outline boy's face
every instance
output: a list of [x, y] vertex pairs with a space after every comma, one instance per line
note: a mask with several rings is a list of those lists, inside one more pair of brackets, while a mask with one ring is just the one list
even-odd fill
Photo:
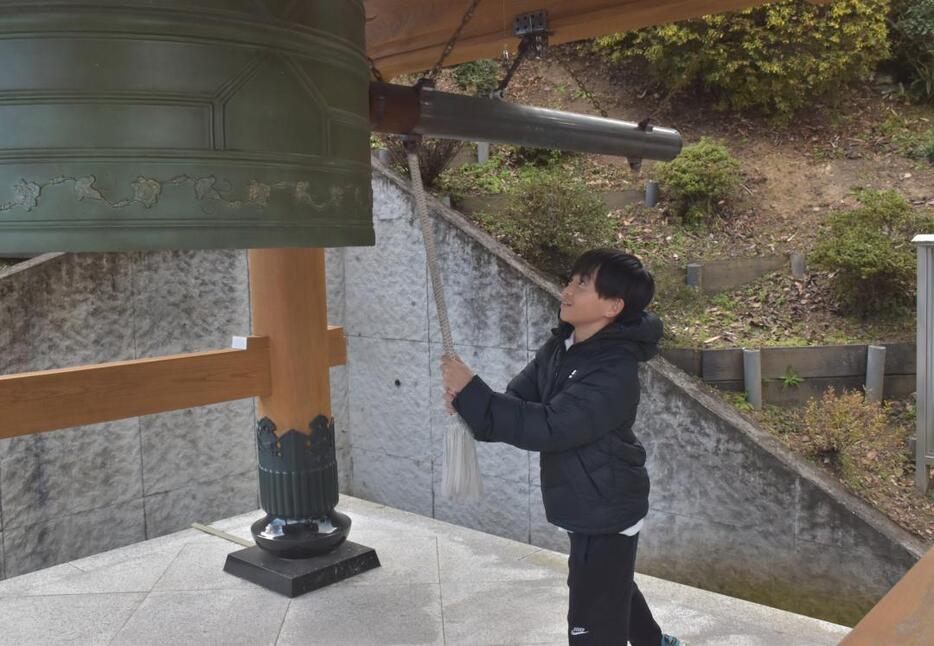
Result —
[[561, 292], [562, 303], [560, 309], [560, 319], [577, 327], [583, 326], [602, 325], [610, 322], [623, 310], [624, 302], [621, 298], [602, 299], [596, 291], [595, 284], [597, 269], [590, 277], [584, 277], [574, 274], [571, 279]]

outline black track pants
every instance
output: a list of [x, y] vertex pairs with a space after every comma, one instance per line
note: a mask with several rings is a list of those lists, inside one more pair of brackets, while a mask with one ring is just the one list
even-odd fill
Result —
[[569, 532], [570, 544], [568, 587], [569, 591], [568, 634], [570, 646], [626, 646], [627, 640], [634, 646], [660, 646], [662, 634], [633, 578], [639, 533], [632, 537], [621, 534], [587, 535]]

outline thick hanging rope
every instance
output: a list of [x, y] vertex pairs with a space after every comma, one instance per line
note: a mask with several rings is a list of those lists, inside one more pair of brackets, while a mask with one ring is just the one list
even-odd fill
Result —
[[[463, 419], [457, 415], [452, 415], [445, 431], [445, 438], [442, 468], [442, 493], [444, 497], [465, 500], [477, 500], [483, 494], [483, 489], [473, 436]], [[429, 216], [421, 176], [417, 151], [407, 143], [406, 147], [408, 163], [416, 205], [420, 221], [433, 294], [442, 336], [443, 353], [447, 355], [455, 355], [437, 254], [435, 250], [433, 228]]]

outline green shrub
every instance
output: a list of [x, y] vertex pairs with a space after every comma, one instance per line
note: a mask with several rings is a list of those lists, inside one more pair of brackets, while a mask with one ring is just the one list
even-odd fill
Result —
[[703, 137], [698, 143], [685, 147], [679, 156], [672, 161], [658, 165], [657, 175], [662, 191], [673, 201], [677, 213], [687, 223], [694, 223], [712, 218], [720, 212], [720, 203], [731, 198], [738, 187], [740, 164], [725, 147]]
[[[437, 185], [440, 177], [464, 145], [463, 141], [448, 139], [425, 138], [419, 146], [419, 168], [424, 186], [429, 188]], [[397, 173], [409, 178], [409, 170], [407, 154], [401, 137], [386, 137], [386, 146], [390, 152], [390, 165]]]
[[516, 166], [529, 165], [543, 167], [555, 166], [572, 154], [561, 150], [520, 146], [510, 148], [507, 152], [507, 157], [511, 165]]
[[916, 214], [908, 202], [894, 191], [865, 190], [858, 193], [859, 208], [833, 213], [828, 217], [810, 257], [814, 263], [832, 272], [831, 283], [843, 310], [863, 316], [913, 304], [916, 278], [916, 252], [911, 242], [914, 235], [934, 230], [934, 216]]
[[518, 181], [505, 156], [498, 153], [492, 153], [485, 163], [469, 163], [459, 167], [446, 169], [440, 176], [436, 183], [438, 190], [449, 193], [456, 204], [464, 197], [471, 194], [500, 194], [505, 192]]
[[917, 144], [910, 148], [908, 153], [910, 157], [927, 161], [928, 162], [934, 164], [934, 128], [931, 128], [921, 134], [918, 138]]
[[781, 0], [774, 3], [740, 11], [652, 27], [598, 39], [596, 49], [612, 62], [631, 57], [644, 58], [655, 81], [673, 91], [697, 86], [711, 93], [718, 109], [753, 110], [786, 118], [795, 111], [810, 104], [815, 98], [849, 81], [869, 76], [888, 53], [886, 16], [890, 0], [837, 0], [818, 7], [804, 0]]
[[923, 101], [934, 101], [934, 0], [901, 0], [893, 3], [891, 25], [893, 58], [898, 66], [902, 80], [907, 82], [912, 95]]
[[600, 246], [610, 246], [616, 244], [617, 221], [609, 213], [602, 199], [579, 180], [561, 169], [542, 169], [527, 173], [509, 192], [506, 207], [494, 215], [481, 215], [480, 220], [492, 234], [525, 258], [555, 276], [562, 276], [571, 261], [588, 249]]
[[500, 68], [496, 61], [488, 59], [482, 59], [453, 66], [452, 73], [455, 83], [463, 90], [474, 94], [486, 96], [491, 92], [496, 89], [499, 83], [499, 76]]
[[469, 194], [502, 194], [514, 187], [524, 178], [535, 174], [542, 170], [557, 169], [571, 154], [556, 150], [516, 146], [497, 145], [491, 148], [489, 159], [483, 163], [470, 163], [457, 168], [448, 169], [443, 172], [435, 184], [438, 189], [450, 193], [454, 203]]
[[889, 406], [867, 401], [862, 392], [844, 390], [841, 395], [834, 394], [833, 387], [829, 387], [820, 400], [810, 399], [801, 414], [804, 449], [809, 456], [831, 467], [853, 488], [862, 489], [879, 479], [897, 478], [903, 475], [905, 462], [903, 448], [906, 438], [902, 429], [888, 420]]

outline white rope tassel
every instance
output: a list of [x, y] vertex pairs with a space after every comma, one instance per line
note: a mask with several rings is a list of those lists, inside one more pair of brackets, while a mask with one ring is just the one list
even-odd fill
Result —
[[[463, 419], [457, 415], [452, 415], [446, 428], [442, 469], [442, 495], [447, 498], [456, 498], [462, 500], [478, 500], [483, 493], [483, 489], [473, 436]], [[407, 155], [415, 200], [420, 220], [432, 289], [442, 336], [443, 352], [447, 355], [455, 355], [436, 250], [432, 225], [428, 212], [417, 152], [408, 151]]]

